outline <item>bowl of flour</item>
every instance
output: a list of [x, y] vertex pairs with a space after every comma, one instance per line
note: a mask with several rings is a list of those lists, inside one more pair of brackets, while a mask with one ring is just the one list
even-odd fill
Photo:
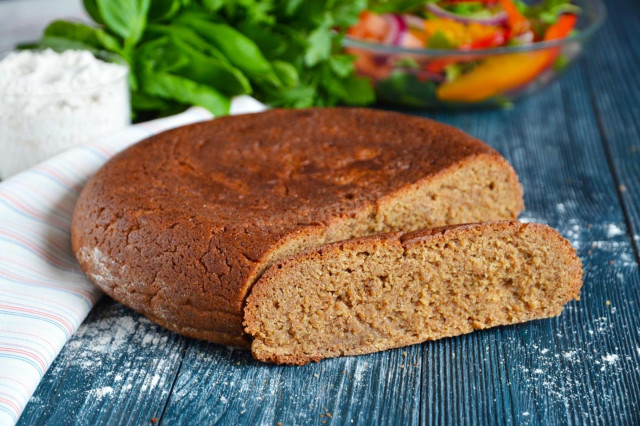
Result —
[[11, 52], [0, 57], [0, 180], [6, 178], [70, 148], [90, 142], [98, 136], [112, 132], [130, 124], [130, 103], [128, 85], [128, 68], [123, 61], [82, 50], [68, 50], [61, 53], [49, 49]]

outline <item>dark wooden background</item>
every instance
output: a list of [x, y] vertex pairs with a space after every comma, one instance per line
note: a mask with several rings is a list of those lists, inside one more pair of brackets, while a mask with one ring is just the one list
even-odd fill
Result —
[[640, 280], [638, 267], [640, 239], [640, 0], [612, 0], [608, 2], [609, 19], [588, 50], [585, 58], [552, 87], [517, 104], [513, 110], [423, 114], [456, 126], [490, 143], [511, 161], [524, 184], [526, 207], [523, 219], [548, 223], [572, 241], [584, 264], [585, 278], [581, 301], [571, 303], [559, 318], [494, 329], [463, 336], [365, 356], [334, 359], [303, 367], [282, 367], [259, 364], [245, 352], [184, 338], [155, 326], [144, 318], [104, 297], [50, 368], [20, 419], [20, 424], [190, 424], [452, 424], [640, 424]]

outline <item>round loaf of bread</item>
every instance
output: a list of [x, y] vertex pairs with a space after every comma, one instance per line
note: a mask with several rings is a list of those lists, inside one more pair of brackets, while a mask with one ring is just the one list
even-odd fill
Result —
[[77, 201], [72, 224], [72, 245], [78, 261], [91, 280], [110, 296], [164, 326], [188, 336], [247, 348], [251, 341], [243, 329], [244, 305], [253, 285], [270, 265], [303, 250], [332, 242], [388, 231], [407, 231], [444, 225], [515, 218], [523, 208], [522, 191], [516, 175], [505, 159], [487, 145], [454, 128], [425, 119], [369, 109], [336, 108], [300, 110], [274, 110], [258, 114], [225, 117], [176, 129], [151, 137], [118, 154], [90, 179]]

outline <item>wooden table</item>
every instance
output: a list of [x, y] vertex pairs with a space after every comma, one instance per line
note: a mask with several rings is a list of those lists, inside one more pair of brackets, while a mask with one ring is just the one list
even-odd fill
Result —
[[550, 88], [517, 104], [513, 110], [423, 114], [456, 126], [490, 143], [511, 161], [524, 184], [527, 209], [522, 218], [551, 224], [574, 243], [584, 264], [585, 279], [580, 302], [572, 302], [559, 318], [500, 328], [372, 355], [328, 360], [303, 367], [284, 367], [259, 364], [243, 351], [188, 339], [164, 330], [105, 297], [54, 362], [20, 419], [20, 424], [150, 424], [284, 424], [640, 424], [640, 277], [638, 267], [640, 235], [640, 7], [638, 0], [612, 0], [607, 3], [611, 13], [605, 28], [597, 35], [584, 60]]

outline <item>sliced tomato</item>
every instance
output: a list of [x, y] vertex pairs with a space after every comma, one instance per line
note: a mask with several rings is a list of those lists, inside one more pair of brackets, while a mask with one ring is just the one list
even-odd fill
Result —
[[546, 32], [544, 38], [545, 41], [560, 39], [567, 37], [575, 27], [578, 17], [573, 14], [563, 14], [558, 18], [557, 22], [549, 27]]
[[506, 38], [505, 31], [497, 30], [496, 32], [488, 36], [481, 38], [475, 39], [470, 43], [466, 45], [460, 46], [460, 50], [468, 50], [489, 48], [494, 47], [501, 46], [505, 44]]
[[508, 25], [513, 35], [518, 35], [528, 31], [530, 27], [530, 23], [525, 16], [521, 13], [512, 0], [500, 0], [500, 4], [507, 14], [508, 18]]
[[459, 61], [452, 59], [434, 59], [425, 64], [423, 68], [427, 71], [434, 73], [442, 73], [449, 66]]
[[354, 48], [346, 49], [346, 53], [353, 55], [356, 57], [354, 64], [358, 74], [370, 77], [376, 80], [380, 80], [388, 78], [393, 68], [385, 61], [381, 61], [373, 55], [366, 51]]
[[423, 40], [418, 36], [416, 36], [413, 32], [407, 31], [403, 36], [401, 40], [401, 47], [416, 49], [423, 48], [425, 44]]
[[368, 40], [377, 41], [379, 42], [384, 40], [389, 30], [389, 23], [381, 16], [372, 12], [367, 11], [363, 11], [360, 15], [358, 22], [353, 26], [348, 29], [347, 34], [353, 37]]

